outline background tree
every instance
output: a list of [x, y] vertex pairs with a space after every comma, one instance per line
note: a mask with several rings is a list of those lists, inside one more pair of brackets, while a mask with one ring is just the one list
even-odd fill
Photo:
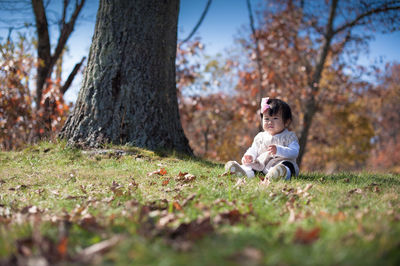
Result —
[[3, 151], [21, 147], [32, 138], [31, 132], [34, 113], [32, 111], [32, 99], [29, 87], [29, 80], [34, 64], [33, 56], [29, 53], [30, 49], [30, 45], [24, 36], [20, 35], [16, 42], [9, 40], [0, 44], [0, 124], [0, 147]]
[[111, 2], [102, 0], [98, 11], [93, 41], [91, 46], [87, 70], [84, 75], [84, 81], [73, 112], [67, 121], [60, 135], [71, 144], [96, 147], [104, 143], [127, 144], [154, 149], [173, 149], [187, 153], [192, 153], [182, 128], [179, 117], [175, 76], [175, 65], [177, 38], [177, 24], [179, 5], [179, 0], [158, 1], [154, 0], [150, 1], [146, 0], [127, 1], [121, 0]]
[[[375, 2], [367, 1], [348, 2], [339, 0], [311, 2], [288, 0], [276, 0], [265, 9], [259, 28], [256, 32], [257, 38], [260, 43], [260, 50], [263, 68], [262, 72], [265, 77], [263, 86], [269, 89], [268, 93], [271, 97], [286, 95], [291, 104], [300, 115], [298, 123], [298, 131], [300, 146], [299, 163], [301, 163], [310, 135], [310, 131], [315, 115], [323, 109], [326, 101], [335, 99], [336, 92], [331, 93], [321, 84], [325, 74], [334, 72], [337, 76], [334, 82], [331, 78], [325, 79], [335, 83], [339, 81], [351, 63], [345, 52], [351, 50], [353, 56], [357, 55], [355, 48], [366, 44], [374, 31], [390, 32], [398, 29], [400, 18], [399, 14], [400, 6], [400, 1], [379, 1]], [[240, 86], [256, 95], [259, 90], [255, 81], [259, 73], [254, 70], [242, 72]], [[256, 58], [252, 49], [252, 43], [248, 42], [244, 45], [251, 51], [250, 58]]]
[[[36, 86], [36, 98], [35, 100], [37, 107], [41, 106], [43, 92], [49, 84], [54, 68], [57, 62], [61, 57], [67, 42], [70, 36], [73, 31], [80, 12], [85, 4], [85, 0], [76, 0], [69, 18], [67, 17], [69, 13], [68, 10], [71, 0], [63, 0], [62, 15], [60, 20], [58, 23], [60, 28], [60, 32], [54, 51], [51, 51], [51, 44], [49, 32], [49, 25], [43, 0], [32, 0], [32, 7], [34, 12], [37, 34], [37, 52], [38, 60]], [[60, 88], [62, 95], [66, 92], [71, 82], [70, 80], [73, 79], [84, 59], [83, 59], [72, 72], [64, 85]]]
[[[75, 27], [78, 17], [82, 10], [85, 0], [78, 0], [74, 1], [66, 0], [60, 4], [61, 14], [52, 10], [54, 6], [49, 6], [50, 1], [34, 0], [18, 0], [14, 1], [0, 2], [0, 8], [5, 9], [12, 14], [23, 14], [23, 16], [9, 16], [1, 19], [1, 24], [10, 29], [7, 39], [1, 41], [0, 45], [1, 51], [0, 88], [2, 97], [0, 106], [1, 112], [0, 117], [1, 121], [1, 140], [3, 148], [7, 149], [18, 148], [25, 144], [34, 142], [38, 139], [51, 138], [55, 136], [55, 132], [58, 133], [67, 116], [70, 106], [66, 105], [63, 98], [64, 94], [69, 88], [82, 65], [85, 58], [76, 64], [66, 80], [62, 82], [62, 64], [67, 42]], [[35, 30], [37, 38], [31, 37], [31, 29]], [[36, 89], [32, 85], [32, 77], [36, 78]], [[58, 36], [54, 25], [58, 25], [59, 32]], [[50, 38], [50, 36], [57, 36], [57, 38]], [[57, 45], [52, 49], [53, 43]], [[49, 14], [53, 19], [48, 19]]]
[[374, 148], [371, 154], [368, 165], [370, 168], [375, 169], [400, 173], [400, 167], [399, 163], [400, 159], [400, 77], [400, 66], [399, 62], [394, 64], [388, 64], [383, 72], [379, 73], [379, 83], [369, 91], [364, 98], [364, 102], [368, 104], [367, 115], [372, 118], [373, 124], [376, 134], [373, 140]]

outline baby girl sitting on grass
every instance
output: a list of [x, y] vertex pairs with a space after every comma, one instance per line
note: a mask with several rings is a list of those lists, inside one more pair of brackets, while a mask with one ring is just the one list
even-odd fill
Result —
[[292, 121], [292, 115], [290, 107], [286, 102], [276, 99], [263, 98], [261, 102], [261, 111], [263, 132], [258, 133], [255, 137], [251, 147], [247, 150], [242, 158], [242, 165], [234, 161], [230, 161], [225, 164], [225, 170], [230, 173], [247, 176], [249, 178], [254, 177], [256, 171], [266, 173], [265, 180], [276, 179], [281, 179], [290, 180], [292, 176], [298, 176], [299, 170], [296, 160], [299, 153], [299, 145], [298, 140], [294, 132], [289, 131], [288, 127]]

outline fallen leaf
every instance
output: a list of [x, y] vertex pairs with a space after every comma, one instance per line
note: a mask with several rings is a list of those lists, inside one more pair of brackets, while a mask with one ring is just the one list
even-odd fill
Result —
[[219, 224], [227, 222], [231, 225], [235, 224], [241, 221], [246, 215], [240, 213], [240, 211], [236, 209], [234, 209], [232, 210], [220, 213], [214, 218], [214, 223]]
[[122, 186], [115, 181], [113, 181], [111, 186], [110, 188], [112, 192], [113, 192], [115, 196], [121, 196], [123, 194], [122, 187]]
[[270, 184], [271, 183], [269, 178], [265, 178], [263, 179], [259, 182], [259, 185], [263, 187], [268, 187]]
[[9, 188], [10, 191], [15, 191], [25, 189], [28, 187], [25, 185], [18, 185], [14, 188]]
[[224, 203], [230, 206], [235, 206], [235, 202], [228, 202], [227, 200], [223, 199], [217, 199], [212, 203], [215, 205], [222, 203]]
[[247, 247], [242, 250], [230, 256], [229, 259], [231, 261], [236, 265], [259, 265], [262, 259], [263, 255], [261, 250], [251, 247]]
[[312, 188], [313, 186], [314, 185], [310, 183], [308, 184], [307, 184], [303, 190], [305, 192], [306, 192]]
[[196, 178], [195, 174], [194, 176], [193, 174], [180, 172], [175, 178], [176, 181], [190, 182], [195, 180]]
[[347, 218], [346, 217], [345, 213], [344, 213], [340, 211], [334, 215], [328, 213], [323, 211], [320, 211], [319, 215], [327, 219], [332, 222], [336, 222], [343, 221]]
[[86, 187], [84, 185], [80, 185], [80, 190], [85, 194], [87, 194]]
[[189, 173], [185, 172], [179, 172], [178, 177], [183, 177], [187, 174]]
[[176, 218], [175, 214], [171, 213], [167, 213], [169, 214], [165, 215], [159, 219], [157, 223], [157, 227], [158, 229], [162, 229], [165, 228], [166, 225], [176, 220]]
[[23, 256], [31, 256], [32, 254], [32, 249], [34, 245], [34, 241], [33, 241], [32, 237], [26, 237], [28, 238], [18, 239], [16, 241], [16, 246], [18, 253], [22, 255]]
[[295, 233], [294, 240], [295, 243], [304, 244], [311, 244], [317, 240], [319, 239], [321, 229], [318, 227], [316, 227], [310, 230], [303, 230], [303, 229], [299, 227], [296, 231]]
[[137, 184], [139, 183], [136, 183], [135, 179], [131, 178], [132, 181], [128, 184], [128, 188], [131, 189], [137, 189], [139, 185]]
[[182, 207], [178, 202], [174, 201], [173, 203], [173, 207], [177, 210], [179, 211], [182, 210]]
[[162, 182], [162, 186], [167, 186], [168, 185], [170, 180], [168, 179], [167, 179]]
[[240, 189], [241, 187], [245, 186], [247, 182], [245, 178], [239, 178], [234, 186], [234, 188]]
[[62, 258], [66, 258], [65, 257], [67, 254], [68, 239], [67, 237], [63, 237], [60, 241], [57, 246], [57, 250], [59, 254]]
[[154, 171], [147, 174], [149, 176], [156, 175], [154, 174], [161, 175], [166, 175], [167, 173], [166, 169], [165, 168], [161, 168], [159, 169]]
[[356, 188], [351, 190], [347, 193], [352, 194], [357, 193], [358, 194], [362, 194], [362, 190], [360, 188]]
[[189, 201], [193, 200], [197, 195], [195, 192], [194, 194], [192, 194], [185, 199], [183, 201], [181, 205], [182, 207], [187, 205]]
[[50, 192], [51, 193], [56, 196], [60, 196], [60, 193], [56, 190], [49, 190]]
[[77, 254], [76, 259], [76, 260], [80, 261], [89, 262], [95, 255], [99, 254], [103, 254], [119, 243], [123, 238], [123, 237], [118, 235], [106, 240], [102, 241], [86, 248]]
[[205, 216], [207, 217], [200, 218], [188, 223], [183, 223], [179, 225], [176, 229], [171, 232], [170, 231], [169, 237], [174, 240], [197, 240], [214, 231], [214, 229], [211, 223], [211, 220], [209, 216]]
[[97, 221], [95, 217], [91, 214], [88, 213], [81, 217], [81, 218], [79, 221], [79, 225], [88, 230], [90, 230], [95, 231], [103, 228]]
[[293, 208], [292, 208], [290, 209], [289, 210], [289, 214], [288, 223], [294, 223], [296, 220], [296, 216], [295, 212]]
[[232, 175], [230, 174], [232, 173], [225, 172], [222, 174], [218, 175], [218, 177], [224, 177]]

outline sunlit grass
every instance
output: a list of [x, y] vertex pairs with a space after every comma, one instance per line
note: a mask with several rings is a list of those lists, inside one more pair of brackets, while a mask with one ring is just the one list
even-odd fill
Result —
[[[217, 265], [221, 264], [246, 265], [333, 265], [394, 265], [400, 262], [399, 248], [400, 244], [400, 176], [391, 174], [353, 173], [342, 173], [331, 175], [316, 173], [303, 174], [290, 182], [278, 181], [266, 186], [260, 186], [258, 177], [237, 185], [238, 178], [234, 176], [223, 176], [223, 164], [162, 152], [153, 152], [135, 148], [119, 147], [100, 153], [86, 152], [66, 147], [64, 143], [43, 143], [18, 152], [0, 152], [0, 262], [28, 261], [33, 258], [43, 258], [50, 263], [67, 262], [113, 264], [125, 265], [134, 262], [140, 265]], [[113, 238], [117, 236], [122, 239], [101, 252], [86, 256], [83, 250], [99, 242]], [[182, 172], [194, 175], [194, 179], [184, 181]], [[51, 243], [56, 249], [47, 250], [44, 243]], [[159, 169], [165, 169], [166, 173], [149, 175]]]

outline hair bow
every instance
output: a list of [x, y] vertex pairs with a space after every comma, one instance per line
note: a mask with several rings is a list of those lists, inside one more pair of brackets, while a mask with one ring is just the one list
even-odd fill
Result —
[[261, 113], [263, 113], [270, 108], [272, 107], [267, 103], [269, 99], [269, 97], [265, 97], [267, 98], [262, 98], [261, 103]]

